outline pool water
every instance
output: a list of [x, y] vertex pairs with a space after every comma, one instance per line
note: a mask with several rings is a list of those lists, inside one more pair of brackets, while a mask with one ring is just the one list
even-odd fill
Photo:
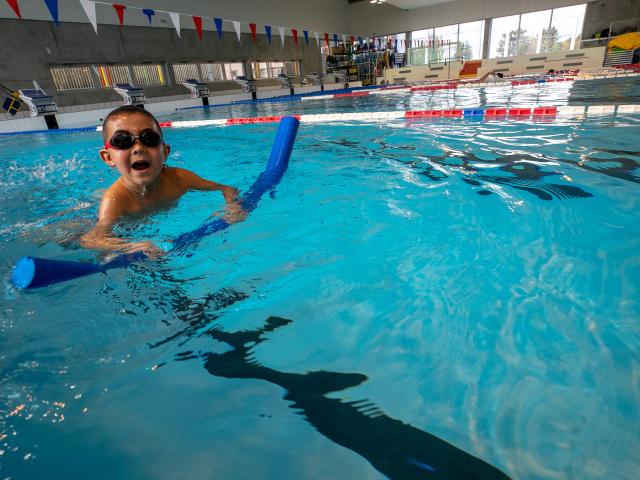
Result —
[[[100, 255], [79, 248], [77, 238], [95, 219], [100, 193], [117, 178], [98, 158], [99, 133], [0, 137], [0, 269], [4, 287], [0, 301], [0, 478], [145, 478], [504, 478], [533, 479], [598, 478], [636, 479], [640, 471], [640, 339], [638, 291], [640, 276], [640, 115], [542, 121], [396, 120], [386, 123], [301, 125], [288, 173], [245, 222], [203, 239], [186, 253], [31, 291], [17, 291], [8, 284], [12, 265], [22, 255], [93, 261]], [[578, 85], [555, 84], [528, 90], [487, 90], [247, 105], [178, 112], [162, 120], [218, 118], [237, 116], [487, 105], [569, 105]], [[275, 134], [275, 124], [165, 130], [172, 163], [210, 179], [246, 189], [263, 169]], [[220, 194], [192, 192], [170, 209], [120, 225], [119, 234], [161, 243], [194, 228], [224, 205]], [[633, 96], [639, 85], [623, 83]]]

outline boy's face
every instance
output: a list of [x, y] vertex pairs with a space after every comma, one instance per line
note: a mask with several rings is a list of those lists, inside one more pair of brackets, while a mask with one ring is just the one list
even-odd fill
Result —
[[[113, 147], [106, 147], [100, 150], [100, 157], [108, 165], [117, 169], [123, 179], [126, 183], [141, 187], [150, 185], [159, 177], [164, 165], [165, 160], [169, 154], [170, 148], [162, 140], [158, 146], [152, 147], [144, 145], [140, 138], [136, 138], [132, 146], [126, 149], [117, 149]], [[161, 133], [153, 120], [144, 115], [137, 113], [123, 114], [111, 119], [107, 124], [106, 138], [110, 140], [119, 132], [126, 132], [137, 137], [146, 130], [151, 130], [161, 135]]]

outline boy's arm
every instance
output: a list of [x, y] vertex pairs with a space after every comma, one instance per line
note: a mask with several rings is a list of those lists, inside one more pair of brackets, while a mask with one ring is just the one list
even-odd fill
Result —
[[226, 203], [226, 212], [225, 219], [230, 223], [235, 223], [244, 220], [247, 214], [238, 201], [239, 190], [233, 187], [207, 180], [200, 177], [196, 174], [188, 170], [175, 168], [176, 176], [178, 177], [183, 188], [205, 191], [221, 191]]
[[81, 237], [81, 245], [86, 248], [98, 250], [131, 253], [139, 251], [143, 251], [151, 255], [158, 255], [163, 252], [150, 241], [138, 242], [132, 242], [125, 238], [117, 237], [113, 235], [112, 230], [114, 222], [126, 212], [122, 202], [118, 202], [117, 197], [106, 194], [103, 198], [101, 202], [98, 221], [93, 229]]
[[487, 72], [487, 73], [478, 79], [474, 80], [474, 82], [478, 83], [482, 83], [487, 79], [489, 75], [491, 75], [495, 73], [495, 70], [494, 70]]

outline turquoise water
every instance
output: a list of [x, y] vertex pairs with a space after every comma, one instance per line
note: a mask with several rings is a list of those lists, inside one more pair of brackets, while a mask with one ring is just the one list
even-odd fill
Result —
[[[640, 115], [538, 121], [397, 120], [390, 123], [302, 125], [288, 172], [272, 196], [266, 196], [246, 221], [202, 241], [187, 254], [31, 291], [16, 291], [7, 283], [12, 265], [22, 255], [92, 261], [97, 255], [78, 248], [77, 237], [95, 218], [100, 192], [116, 179], [97, 157], [98, 133], [0, 137], [0, 269], [4, 287], [0, 301], [0, 478], [55, 478], [462, 478], [460, 464], [482, 479], [501, 472], [518, 479], [638, 478], [640, 438], [640, 352], [638, 288], [640, 277]], [[173, 151], [169, 162], [214, 180], [246, 189], [263, 168], [277, 127], [266, 124], [164, 131]], [[576, 93], [568, 84], [524, 90], [454, 93], [252, 105], [180, 112], [162, 119], [198, 119], [273, 113], [404, 109], [410, 106], [567, 104]], [[161, 242], [195, 227], [224, 205], [220, 195], [190, 192], [173, 208], [119, 227], [122, 235]]]

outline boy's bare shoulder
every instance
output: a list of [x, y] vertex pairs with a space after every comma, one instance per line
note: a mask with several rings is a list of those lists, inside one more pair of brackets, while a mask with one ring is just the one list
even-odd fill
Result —
[[199, 190], [215, 190], [220, 189], [222, 185], [202, 178], [192, 171], [186, 169], [174, 167], [168, 167], [164, 170], [173, 183], [184, 190], [194, 189]]
[[136, 210], [135, 206], [133, 203], [130, 192], [118, 181], [117, 181], [106, 190], [103, 195], [101, 200], [99, 212], [99, 220], [104, 221], [112, 221], [120, 217]]

